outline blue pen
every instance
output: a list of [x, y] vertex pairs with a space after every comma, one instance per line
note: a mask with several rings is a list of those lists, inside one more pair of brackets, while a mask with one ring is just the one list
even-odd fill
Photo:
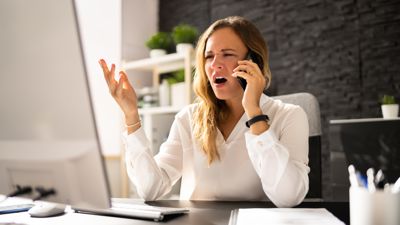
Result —
[[361, 187], [368, 188], [368, 184], [366, 176], [362, 175], [360, 172], [356, 171], [356, 175], [358, 180]]

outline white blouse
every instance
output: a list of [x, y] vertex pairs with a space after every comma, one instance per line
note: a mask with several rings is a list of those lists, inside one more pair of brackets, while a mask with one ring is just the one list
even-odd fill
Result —
[[135, 186], [140, 197], [146, 200], [154, 200], [168, 193], [173, 185], [182, 177], [180, 195], [180, 200], [238, 200], [257, 201], [270, 199], [277, 207], [290, 207], [299, 204], [304, 198], [308, 190], [308, 175], [309, 171], [308, 162], [308, 138], [309, 134], [307, 116], [302, 108], [295, 105], [283, 103], [279, 100], [275, 100], [265, 95], [261, 95], [260, 104], [263, 113], [268, 115], [270, 119], [270, 129], [259, 135], [253, 135], [245, 125], [247, 118], [245, 114], [241, 118], [226, 141], [219, 130], [217, 136], [217, 145], [221, 160], [216, 160], [209, 167], [206, 157], [193, 136], [193, 129], [191, 125], [196, 104], [188, 105], [176, 115], [167, 140], [161, 145], [159, 153], [153, 157], [149, 142], [142, 127], [130, 135], [125, 135], [126, 157], [126, 163], [128, 176]]

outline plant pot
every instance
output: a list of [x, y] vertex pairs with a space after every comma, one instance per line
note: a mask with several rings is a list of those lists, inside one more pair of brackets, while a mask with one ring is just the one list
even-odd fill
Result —
[[194, 49], [193, 45], [189, 43], [180, 43], [176, 45], [176, 52], [179, 53], [184, 53], [188, 51], [190, 51]]
[[399, 105], [397, 104], [384, 104], [386, 105], [381, 105], [382, 112], [383, 118], [397, 118], [398, 116], [399, 109]]
[[163, 49], [151, 49], [150, 52], [150, 58], [153, 58], [165, 55], [167, 54], [167, 51]]
[[171, 85], [171, 100], [172, 106], [180, 108], [184, 107], [187, 104], [186, 99], [186, 87], [184, 82], [180, 82]]

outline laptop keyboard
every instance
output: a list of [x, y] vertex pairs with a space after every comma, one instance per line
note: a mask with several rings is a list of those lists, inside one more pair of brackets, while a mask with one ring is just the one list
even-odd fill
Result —
[[113, 202], [112, 205], [111, 210], [113, 210], [120, 211], [118, 210], [127, 211], [132, 211], [130, 210], [139, 211], [146, 211], [159, 212], [164, 214], [168, 214], [181, 213], [188, 211], [188, 209], [184, 208], [163, 207], [146, 205], [130, 203], [119, 203]]

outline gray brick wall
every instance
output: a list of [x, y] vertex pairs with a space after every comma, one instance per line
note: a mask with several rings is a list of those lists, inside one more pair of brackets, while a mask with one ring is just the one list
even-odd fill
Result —
[[270, 63], [273, 76], [270, 94], [275, 95], [306, 91], [315, 95], [320, 102], [323, 131], [322, 143], [323, 195], [325, 199], [331, 199], [329, 180], [329, 156], [328, 123], [329, 119], [371, 117], [381, 117], [378, 99], [385, 93], [394, 95], [400, 101], [400, 0], [357, 0], [337, 0], [333, 1], [311, 0], [284, 1], [278, 0], [209, 0], [205, 1], [193, 0], [160, 0], [160, 30], [168, 31], [179, 22], [189, 23], [197, 27], [202, 31], [211, 23], [217, 19], [232, 15], [240, 15], [250, 20], [256, 24], [269, 44], [271, 59]]

